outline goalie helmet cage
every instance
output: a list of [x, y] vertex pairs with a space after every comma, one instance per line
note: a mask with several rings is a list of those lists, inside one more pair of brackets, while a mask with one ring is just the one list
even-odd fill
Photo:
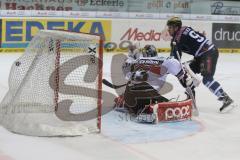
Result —
[[38, 136], [76, 136], [91, 133], [100, 132], [101, 124], [101, 112], [102, 66], [103, 42], [100, 36], [82, 33], [75, 33], [66, 31], [48, 30], [40, 30], [31, 41], [26, 49], [24, 54], [18, 59], [13, 64], [10, 72], [8, 81], [9, 85], [9, 90], [3, 99], [0, 105], [0, 122], [2, 126], [13, 132], [25, 135]]

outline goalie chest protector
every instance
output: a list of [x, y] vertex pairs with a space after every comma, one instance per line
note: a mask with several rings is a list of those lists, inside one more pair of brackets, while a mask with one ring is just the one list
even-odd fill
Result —
[[162, 66], [162, 64], [166, 58], [164, 57], [150, 57], [152, 58], [147, 57], [143, 57], [141, 58], [140, 58], [134, 66], [134, 70], [132, 71], [142, 70], [149, 71], [155, 74], [156, 74], [160, 75]]

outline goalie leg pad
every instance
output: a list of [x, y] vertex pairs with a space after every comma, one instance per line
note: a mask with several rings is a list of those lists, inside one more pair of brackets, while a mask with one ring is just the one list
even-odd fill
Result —
[[151, 110], [152, 108], [152, 113], [157, 116], [156, 120], [159, 122], [179, 121], [182, 121], [191, 119], [192, 115], [192, 101], [191, 99], [187, 99], [187, 100], [176, 102], [164, 102], [153, 105], [150, 106]]

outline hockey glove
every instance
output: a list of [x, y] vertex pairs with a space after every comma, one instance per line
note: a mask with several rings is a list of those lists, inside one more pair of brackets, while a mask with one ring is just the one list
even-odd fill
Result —
[[125, 73], [131, 72], [132, 72], [132, 71], [134, 67], [134, 65], [136, 62], [134, 59], [130, 58], [128, 58], [122, 66], [122, 70], [125, 76], [127, 74]]
[[146, 71], [142, 70], [137, 70], [139, 71], [133, 72], [131, 79], [133, 81], [139, 82], [143, 82], [148, 80], [148, 73]]
[[190, 87], [188, 88], [194, 88], [195, 87], [194, 83], [194, 79], [190, 77], [186, 72], [184, 75], [184, 76], [179, 79], [180, 82], [184, 88]]

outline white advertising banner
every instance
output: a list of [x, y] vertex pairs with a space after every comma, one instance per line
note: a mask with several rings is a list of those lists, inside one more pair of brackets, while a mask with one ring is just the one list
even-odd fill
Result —
[[[156, 46], [156, 48], [163, 49], [170, 48], [170, 43], [171, 37], [168, 33], [166, 24], [166, 20], [151, 20], [136, 19], [132, 20], [112, 20], [112, 37], [111, 41], [116, 43], [120, 45], [119, 49], [120, 48], [121, 48], [120, 44], [124, 41], [129, 41], [132, 43], [140, 43], [141, 47], [142, 47], [147, 44], [152, 44]], [[195, 30], [205, 34], [211, 41], [212, 29], [212, 24], [211, 22], [201, 21], [190, 21], [184, 20], [182, 25], [190, 26], [195, 29]]]

